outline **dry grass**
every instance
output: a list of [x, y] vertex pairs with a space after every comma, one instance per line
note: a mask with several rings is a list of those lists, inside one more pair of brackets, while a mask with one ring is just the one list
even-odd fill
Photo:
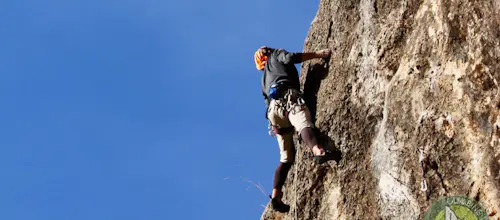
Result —
[[[241, 176], [240, 175], [239, 179], [250, 184], [251, 185], [246, 188], [247, 191], [253, 186], [259, 190], [266, 198], [269, 198], [269, 193], [268, 195], [264, 188], [264, 187], [259, 184], [260, 183], [254, 183], [256, 182], [252, 181], [245, 177]], [[227, 180], [232, 179], [232, 177], [226, 177], [222, 180]], [[266, 207], [266, 206], [262, 204], [260, 205], [264, 210]]]

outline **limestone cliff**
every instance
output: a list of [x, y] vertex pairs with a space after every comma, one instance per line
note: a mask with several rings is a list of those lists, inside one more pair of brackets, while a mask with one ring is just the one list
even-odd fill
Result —
[[[315, 114], [315, 123], [322, 135], [324, 144], [342, 151], [342, 158], [339, 162], [329, 161], [327, 165], [317, 166], [312, 161], [310, 151], [303, 146], [299, 147], [296, 163], [290, 172], [285, 187], [285, 201], [291, 205], [291, 211], [286, 214], [276, 213], [267, 208], [261, 219], [303, 220], [330, 219], [423, 219], [424, 213], [432, 203], [444, 196], [466, 195], [479, 201], [489, 213], [494, 210], [500, 212], [500, 97], [500, 0], [322, 0], [305, 43], [305, 52], [328, 48], [332, 50], [332, 58], [325, 63], [317, 60], [303, 63], [301, 79], [308, 104]], [[424, 178], [428, 184], [427, 191], [420, 190]]]

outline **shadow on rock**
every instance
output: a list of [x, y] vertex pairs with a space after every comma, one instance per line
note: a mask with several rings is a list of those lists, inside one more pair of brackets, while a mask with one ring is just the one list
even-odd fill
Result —
[[328, 160], [335, 160], [338, 165], [343, 157], [343, 155], [341, 151], [336, 146], [334, 142], [328, 135], [323, 133], [318, 130], [320, 129], [315, 129], [318, 138], [319, 143], [323, 146], [328, 153], [327, 156]]
[[309, 68], [304, 85], [304, 93], [303, 91], [304, 100], [311, 113], [313, 124], [316, 119], [317, 96], [322, 80], [327, 77], [328, 72], [328, 68], [323, 64], [318, 63]]

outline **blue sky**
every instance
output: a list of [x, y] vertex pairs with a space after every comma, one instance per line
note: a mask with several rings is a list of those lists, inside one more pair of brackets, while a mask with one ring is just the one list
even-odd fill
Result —
[[0, 106], [0, 219], [13, 220], [96, 220], [235, 219], [242, 220], [259, 218], [268, 200], [257, 188], [239, 178], [242, 176], [260, 184], [270, 193], [273, 173], [279, 159], [277, 141], [267, 135], [267, 123], [263, 116], [265, 106], [260, 93], [260, 72], [254, 68], [253, 52], [262, 45], [285, 48], [291, 51], [301, 51], [311, 22], [316, 14], [319, 1], [279, 0], [227, 1], [91, 0], [17, 0], [0, 2]]

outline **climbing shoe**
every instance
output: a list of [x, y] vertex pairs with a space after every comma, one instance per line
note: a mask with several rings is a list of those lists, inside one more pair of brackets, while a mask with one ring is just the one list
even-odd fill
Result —
[[316, 162], [317, 163], [321, 165], [322, 164], [328, 161], [328, 159], [326, 155], [316, 155], [315, 154], [314, 159]]
[[324, 153], [321, 155], [314, 155], [314, 161], [319, 164], [322, 164], [326, 162], [327, 160], [328, 162], [328, 158], [327, 156], [329, 152], [328, 150], [324, 150]]
[[279, 199], [275, 198], [271, 198], [271, 205], [273, 209], [274, 210], [279, 212], [284, 213], [288, 212], [290, 210], [290, 206], [285, 204]]
[[325, 150], [325, 154], [323, 155], [315, 155], [314, 157], [314, 161], [316, 161], [316, 163], [320, 164], [320, 165], [330, 160], [334, 160], [338, 163], [342, 158], [342, 153], [339, 151], [337, 151]]

